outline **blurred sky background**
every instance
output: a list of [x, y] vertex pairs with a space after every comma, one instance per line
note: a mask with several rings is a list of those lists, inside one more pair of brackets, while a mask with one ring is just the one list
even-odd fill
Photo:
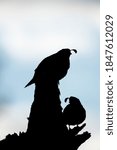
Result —
[[66, 77], [61, 80], [59, 86], [61, 93], [62, 106], [65, 107], [66, 104], [63, 102], [65, 98], [72, 95], [78, 97], [81, 101], [86, 110], [87, 114], [86, 122], [87, 124], [82, 132], [88, 130], [93, 136], [78, 149], [83, 150], [99, 150], [99, 136], [100, 112], [99, 105], [100, 107], [99, 84], [100, 79], [99, 76], [99, 66], [100, 36], [99, 16], [100, 11], [100, 7], [99, 0], [46, 0], [48, 1], [41, 0], [35, 1], [37, 0], [15, 0], [3, 1], [1, 0], [0, 3], [0, 140], [4, 138], [7, 134], [22, 131], [26, 131], [28, 122], [27, 118], [30, 112], [30, 107], [33, 101], [34, 85], [29, 87], [25, 88], [24, 87], [32, 77], [34, 73], [34, 70], [40, 62], [41, 60], [63, 48], [74, 48], [78, 50], [78, 53], [71, 56], [71, 66]]

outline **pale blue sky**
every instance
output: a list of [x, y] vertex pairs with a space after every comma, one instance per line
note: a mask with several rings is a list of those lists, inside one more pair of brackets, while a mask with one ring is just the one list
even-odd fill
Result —
[[[100, 34], [99, 19], [99, 1], [95, 1], [91, 0], [87, 1], [63, 1], [57, 1], [55, 2], [51, 1], [28, 2], [10, 2], [1, 2], [0, 9], [0, 78], [0, 85], [1, 83], [0, 92], [0, 139], [4, 138], [5, 134], [22, 131], [25, 131], [27, 126], [27, 118], [29, 114], [31, 104], [33, 100], [34, 86], [29, 87], [25, 89], [24, 87], [27, 83], [32, 77], [35, 69], [42, 59], [56, 52], [61, 49], [66, 47], [70, 48], [74, 48], [78, 50], [77, 54], [72, 55], [71, 60], [71, 66], [66, 77], [60, 81], [61, 98], [63, 101], [65, 97], [71, 96], [75, 96], [79, 98], [86, 109], [87, 113], [87, 121], [86, 119], [87, 126], [84, 130], [89, 130], [92, 134], [92, 138], [88, 140], [85, 144], [81, 146], [80, 150], [90, 150], [92, 149], [99, 150], [99, 104], [99, 80], [100, 82], [99, 73], [99, 50], [100, 46], [99, 39]], [[65, 105], [63, 102], [62, 104], [63, 108]]]

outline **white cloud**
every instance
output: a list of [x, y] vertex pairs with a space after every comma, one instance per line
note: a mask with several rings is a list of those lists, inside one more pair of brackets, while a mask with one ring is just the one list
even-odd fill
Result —
[[23, 5], [3, 5], [0, 10], [1, 22], [3, 25], [3, 44], [9, 55], [14, 58], [21, 60], [29, 61], [34, 57], [38, 55], [43, 55], [55, 52], [64, 47], [77, 48], [81, 50], [80, 52], [86, 52], [87, 49], [91, 49], [91, 37], [93, 33], [88, 33], [92, 31], [90, 26], [99, 26], [99, 14], [98, 7], [95, 5], [91, 6], [81, 5], [75, 5], [74, 3], [71, 5], [55, 5], [57, 4], [49, 5], [44, 4], [38, 5], [27, 5], [29, 6]]

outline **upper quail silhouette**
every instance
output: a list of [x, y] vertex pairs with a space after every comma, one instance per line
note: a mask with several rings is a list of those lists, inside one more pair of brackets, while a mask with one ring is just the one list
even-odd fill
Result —
[[68, 70], [70, 66], [70, 61], [69, 59], [71, 54], [73, 54], [70, 52], [75, 51], [73, 52], [77, 53], [77, 50], [76, 49], [72, 49], [64, 48], [66, 49], [62, 49], [56, 53], [52, 55], [47, 57], [41, 61], [41, 62], [37, 67], [35, 70], [35, 71], [34, 75], [32, 79], [25, 87], [29, 86], [30, 85], [36, 83], [34, 84], [39, 83], [42, 78], [45, 79], [42, 81], [46, 80], [49, 81], [53, 80], [51, 81], [58, 81], [62, 79], [67, 73]]
[[69, 99], [69, 104], [64, 108], [63, 113], [63, 118], [66, 125], [69, 125], [70, 128], [70, 125], [76, 125], [80, 124], [85, 120], [86, 116], [86, 111], [82, 105], [79, 99], [75, 97], [71, 96], [70, 98], [67, 98], [65, 100], [66, 103], [67, 99]]

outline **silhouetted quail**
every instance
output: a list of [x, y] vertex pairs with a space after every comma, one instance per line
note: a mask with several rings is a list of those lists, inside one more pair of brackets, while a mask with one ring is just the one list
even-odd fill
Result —
[[63, 113], [63, 118], [66, 125], [69, 125], [70, 128], [70, 125], [76, 125], [80, 124], [85, 120], [86, 116], [86, 112], [79, 99], [75, 97], [71, 96], [70, 98], [67, 98], [65, 100], [66, 103], [67, 99], [69, 99], [69, 104], [64, 108]]
[[58, 81], [59, 83], [59, 79], [60, 80], [66, 75], [68, 70], [70, 66], [70, 61], [69, 59], [71, 54], [73, 54], [70, 52], [75, 51], [73, 52], [77, 53], [77, 50], [73, 49], [69, 50], [71, 49], [65, 48], [67, 49], [63, 49], [52, 55], [47, 57], [41, 61], [41, 62], [35, 70], [35, 73], [32, 79], [25, 87], [26, 87], [34, 83], [39, 83], [41, 79], [42, 78], [48, 81]]

